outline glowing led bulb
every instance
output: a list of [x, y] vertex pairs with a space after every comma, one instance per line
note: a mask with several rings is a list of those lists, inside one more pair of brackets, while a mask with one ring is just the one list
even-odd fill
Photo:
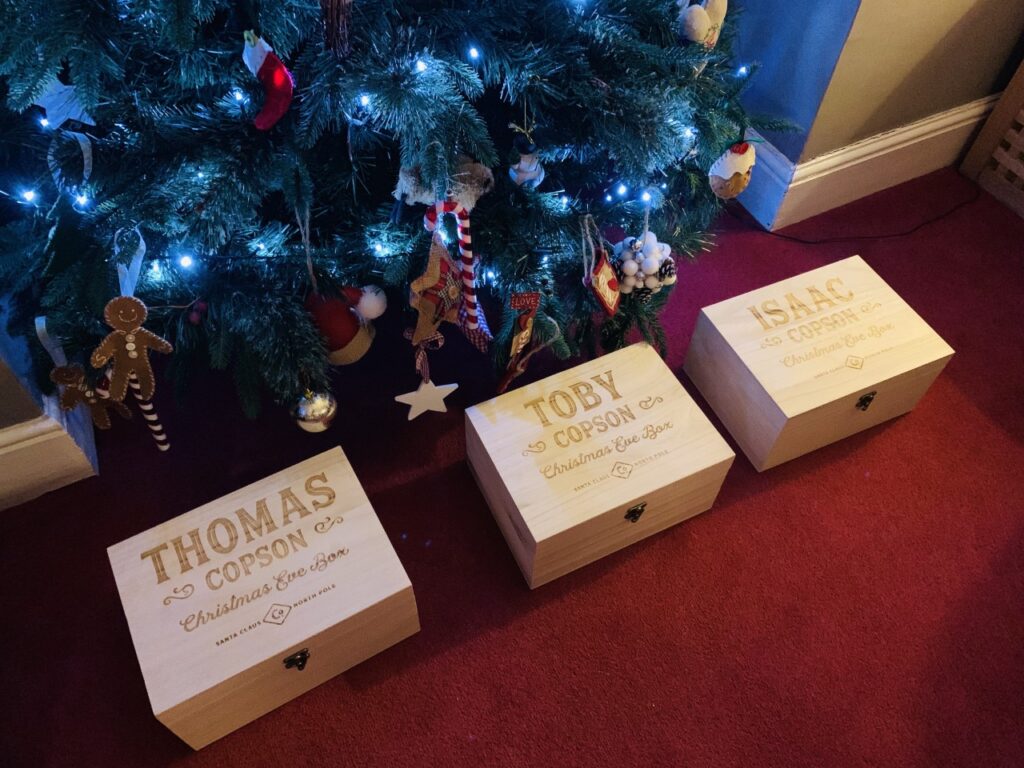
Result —
[[737, 75], [741, 77], [746, 76], [749, 72], [749, 68], [745, 65], [741, 65], [737, 70]]
[[651, 201], [651, 195], [648, 191], [644, 191], [641, 196], [642, 201], [646, 203]]
[[178, 260], [179, 265], [184, 268], [190, 268], [194, 265], [194, 260], [192, 256], [186, 254], [181, 256]]
[[21, 193], [22, 199], [26, 202], [33, 202], [38, 194], [33, 190], [26, 190]]
[[75, 199], [78, 204], [83, 206], [87, 204], [89, 200], [88, 196], [80, 193], [76, 195]]
[[415, 64], [415, 68], [417, 72], [421, 73], [427, 71], [427, 64], [422, 59], [418, 59]]
[[236, 89], [233, 93], [234, 99], [240, 103], [244, 98], [244, 94], [240, 90]]
[[45, 117], [40, 117], [39, 120], [40, 125], [45, 128], [49, 126], [49, 120]]
[[468, 51], [469, 58], [473, 60], [477, 60], [480, 56], [479, 50], [475, 47], [470, 47]]
[[628, 191], [628, 187], [624, 184], [620, 184], [617, 188], [616, 192], [620, 196], [624, 196]]
[[362, 94], [359, 98], [359, 102], [362, 107], [368, 107], [370, 103], [370, 97], [366, 94]]

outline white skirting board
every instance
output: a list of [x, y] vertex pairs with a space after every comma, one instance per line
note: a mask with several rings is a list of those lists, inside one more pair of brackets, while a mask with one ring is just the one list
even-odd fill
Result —
[[757, 162], [749, 187], [737, 198], [766, 229], [773, 231], [911, 179], [957, 163], [971, 139], [999, 98], [998, 93], [855, 143], [800, 163], [795, 163], [752, 130], [747, 135], [757, 141]]
[[96, 454], [90, 414], [82, 406], [69, 413], [62, 412], [53, 396], [43, 400], [43, 412], [38, 417], [0, 429], [0, 510], [31, 500], [49, 491], [97, 474]]

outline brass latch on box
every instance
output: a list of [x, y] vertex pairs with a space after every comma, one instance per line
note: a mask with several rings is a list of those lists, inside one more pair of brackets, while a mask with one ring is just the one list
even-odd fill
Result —
[[632, 523], [635, 523], [639, 520], [646, 508], [648, 502], [642, 502], [628, 509], [625, 514], [624, 519], [628, 520]]
[[877, 394], [877, 391], [872, 391], [860, 397], [856, 404], [856, 408], [862, 411], [866, 411], [871, 405]]
[[283, 663], [286, 669], [295, 668], [300, 671], [304, 670], [310, 655], [308, 648], [303, 648], [283, 660]]

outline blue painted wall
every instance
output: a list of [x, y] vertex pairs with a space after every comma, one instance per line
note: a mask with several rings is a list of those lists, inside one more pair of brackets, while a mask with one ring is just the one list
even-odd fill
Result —
[[861, 0], [745, 0], [731, 4], [730, 11], [739, 9], [737, 52], [738, 62], [756, 62], [760, 65], [755, 80], [745, 96], [744, 103], [749, 112], [784, 118], [800, 127], [796, 132], [767, 134], [767, 138], [792, 161], [798, 161], [859, 7]]

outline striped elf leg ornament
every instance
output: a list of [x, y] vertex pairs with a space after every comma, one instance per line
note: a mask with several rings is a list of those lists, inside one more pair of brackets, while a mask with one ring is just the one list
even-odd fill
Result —
[[151, 401], [143, 398], [139, 381], [135, 375], [131, 374], [129, 380], [129, 385], [155, 442], [157, 449], [163, 452], [169, 450], [170, 444]]
[[474, 261], [469, 212], [457, 200], [437, 201], [433, 206], [428, 207], [424, 216], [424, 227], [432, 233], [436, 228], [440, 217], [445, 213], [453, 213], [456, 218], [463, 287], [462, 302], [459, 315], [462, 329], [467, 338], [482, 352], [486, 353], [492, 338], [484, 315], [478, 306], [476, 295]]

